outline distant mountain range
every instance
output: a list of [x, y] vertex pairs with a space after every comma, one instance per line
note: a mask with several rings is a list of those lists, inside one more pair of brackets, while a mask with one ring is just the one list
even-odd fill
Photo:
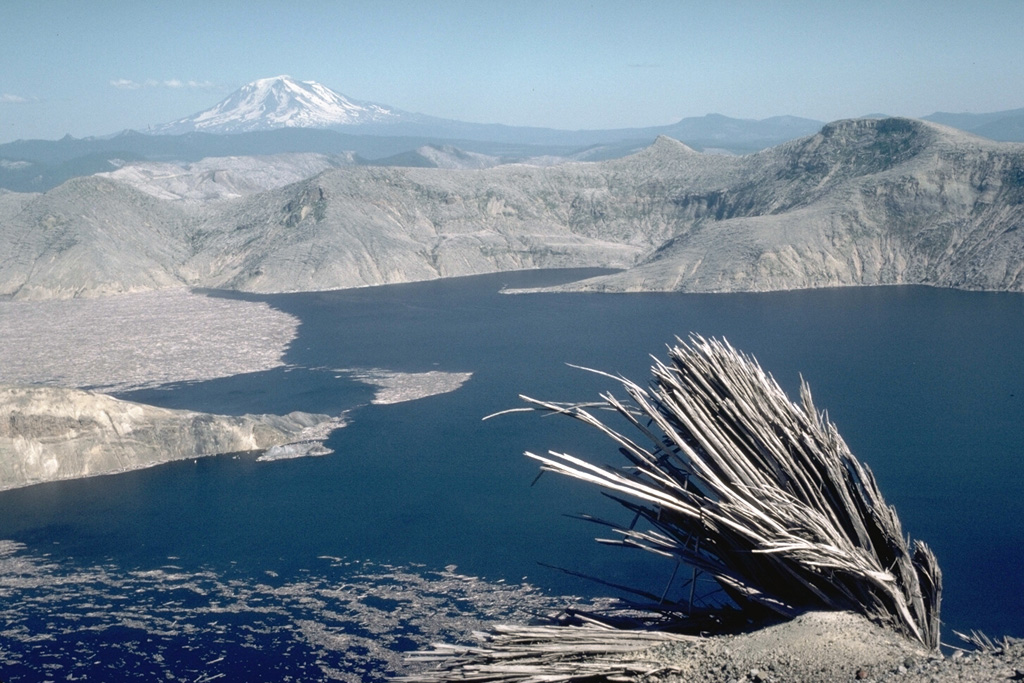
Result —
[[[696, 151], [730, 154], [748, 154], [818, 132], [825, 122], [790, 116], [780, 116], [757, 120], [732, 118], [717, 114], [686, 118], [667, 126], [605, 130], [565, 130], [462, 122], [403, 111], [388, 105], [351, 99], [319, 83], [280, 76], [252, 81], [207, 110], [176, 121], [152, 127], [144, 133], [129, 130], [110, 136], [76, 139], [69, 136], [56, 141], [22, 140], [0, 145], [0, 188], [20, 192], [44, 192], [74, 177], [115, 171], [127, 164], [146, 162], [192, 164], [205, 158], [310, 153], [339, 157], [358, 165], [431, 167], [482, 166], [521, 162], [549, 165], [563, 161], [596, 161], [623, 157], [645, 148], [661, 135], [680, 140]], [[986, 114], [933, 114], [926, 119], [997, 140], [1024, 141], [1024, 109]]]
[[620, 144], [624, 141], [641, 141], [640, 146], [648, 144], [661, 135], [673, 136], [699, 148], [720, 146], [723, 150], [748, 152], [815, 132], [824, 122], [785, 116], [759, 120], [740, 120], [718, 115], [686, 119], [669, 126], [624, 129], [567, 131], [545, 128], [470, 123], [407, 112], [386, 105], [354, 100], [314, 81], [296, 81], [286, 75], [254, 81], [244, 86], [211, 108], [175, 122], [153, 127], [149, 132], [159, 134], [179, 134], [197, 132], [224, 134], [271, 130], [294, 127], [332, 129], [352, 134], [414, 137], [435, 140], [455, 140], [567, 148]]
[[927, 120], [949, 126], [997, 141], [1018, 142], [1024, 142], [1024, 108], [998, 112], [977, 114], [965, 113], [958, 114], [952, 113], [939, 112], [923, 117]]
[[[826, 125], [817, 133], [747, 156], [702, 154], [665, 136], [636, 155], [594, 163], [547, 166], [505, 165], [475, 170], [342, 166], [287, 185], [259, 191], [257, 169], [240, 162], [223, 174], [220, 187], [249, 188], [234, 199], [186, 204], [192, 186], [145, 175], [76, 178], [44, 194], [0, 193], [0, 297], [26, 299], [81, 296], [185, 286], [264, 292], [332, 289], [531, 268], [574, 267], [621, 268], [624, 272], [578, 286], [599, 291], [756, 291], [815, 287], [914, 283], [973, 289], [1024, 291], [1024, 147], [994, 142], [926, 121], [891, 118], [846, 120]], [[218, 186], [201, 164], [182, 173]], [[288, 169], [334, 161], [287, 157]]]
[[312, 153], [349, 156], [355, 164], [395, 166], [432, 166], [438, 161], [431, 149], [447, 149], [442, 165], [461, 154], [493, 157], [494, 163], [537, 162], [548, 164], [563, 160], [598, 160], [622, 157], [644, 148], [662, 134], [684, 140], [694, 149], [737, 154], [748, 153], [817, 131], [823, 122], [786, 116], [756, 121], [712, 115], [684, 119], [670, 126], [608, 130], [566, 131], [554, 129], [471, 123], [406, 112], [387, 105], [354, 100], [313, 81], [299, 82], [284, 75], [251, 82], [209, 109], [176, 121], [152, 127], [145, 132], [125, 131], [115, 135], [78, 139], [68, 136], [56, 141], [22, 140], [0, 145], [0, 188], [21, 192], [43, 192], [77, 176], [115, 171], [128, 162], [194, 162], [211, 157]]

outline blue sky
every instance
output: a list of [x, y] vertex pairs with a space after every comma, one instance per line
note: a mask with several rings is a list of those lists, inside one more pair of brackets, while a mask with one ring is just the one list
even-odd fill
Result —
[[577, 129], [659, 125], [710, 112], [751, 119], [786, 114], [829, 120], [873, 113], [921, 116], [937, 111], [983, 112], [1024, 107], [1024, 0], [784, 2], [593, 1], [314, 1], [205, 0], [201, 1], [5, 0], [0, 5], [0, 140], [98, 135], [165, 122], [205, 109], [250, 80], [282, 74], [320, 82], [352, 98], [375, 101], [410, 111], [469, 121]]

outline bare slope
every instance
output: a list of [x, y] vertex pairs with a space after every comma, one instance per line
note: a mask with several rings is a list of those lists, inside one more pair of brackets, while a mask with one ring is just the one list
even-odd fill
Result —
[[329, 172], [276, 193], [266, 193], [207, 222], [200, 253], [188, 264], [202, 281], [214, 286], [259, 291], [318, 289], [410, 281], [517, 269], [586, 266], [628, 267], [674, 232], [672, 216], [660, 215], [661, 202], [643, 188], [647, 177], [631, 173], [613, 174], [602, 164], [574, 164], [551, 168], [508, 166], [476, 171], [429, 169], [345, 169]]
[[293, 153], [262, 156], [209, 157], [196, 162], [135, 162], [126, 164], [115, 171], [96, 174], [131, 186], [157, 198], [195, 203], [225, 199], [234, 199], [297, 182], [330, 168], [355, 164], [354, 155], [345, 156], [310, 153]]
[[921, 283], [975, 289], [1023, 290], [1024, 245], [1018, 228], [1024, 223], [1024, 145], [991, 142], [937, 125], [905, 119], [839, 121], [824, 127], [818, 134], [746, 157], [704, 155], [666, 137], [631, 158], [547, 167], [512, 165], [476, 170], [428, 168], [339, 168], [294, 184], [234, 200], [190, 205], [156, 199], [111, 179], [81, 178], [29, 199], [0, 196], [0, 252], [12, 255], [0, 262], [0, 297], [32, 298], [77, 296], [184, 284], [255, 291], [289, 291], [342, 288], [528, 268], [604, 266], [631, 270], [580, 285], [586, 289], [620, 291], [655, 290], [728, 291], [903, 283]]
[[176, 273], [175, 264], [183, 262], [190, 254], [184, 227], [185, 215], [175, 207], [112, 180], [95, 177], [75, 178], [44, 194], [34, 196], [0, 226], [0, 295], [22, 299], [68, 298], [77, 296], [148, 290], [184, 284]]
[[825, 127], [819, 134], [746, 158], [748, 179], [718, 193], [696, 194], [684, 200], [701, 206], [701, 211], [645, 260], [627, 272], [568, 286], [574, 289], [609, 291], [761, 291], [847, 285], [925, 284], [960, 288], [1021, 291], [1024, 287], [1024, 242], [1019, 228], [1024, 225], [1024, 145], [995, 144], [949, 129], [907, 119], [843, 121]]
[[294, 412], [286, 416], [264, 415], [225, 416], [161, 408], [119, 400], [107, 395], [74, 389], [32, 386], [0, 386], [0, 490], [36, 483], [127, 471], [179, 459], [223, 453], [264, 449], [308, 438], [303, 432], [329, 421], [328, 416]]

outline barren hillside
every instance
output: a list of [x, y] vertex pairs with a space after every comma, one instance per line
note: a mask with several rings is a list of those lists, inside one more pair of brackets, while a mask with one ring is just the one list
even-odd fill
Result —
[[574, 288], [605, 291], [756, 291], [830, 286], [918, 283], [969, 289], [1023, 290], [1024, 144], [990, 142], [943, 126], [907, 119], [855, 120], [832, 122], [815, 135], [744, 157], [706, 155], [665, 137], [636, 155], [612, 161], [543, 166], [511, 165], [481, 169], [338, 167], [290, 185], [230, 200], [194, 203], [158, 199], [112, 178], [78, 178], [41, 195], [0, 195], [0, 252], [10, 255], [0, 263], [0, 296], [8, 298], [69, 297], [185, 285], [265, 292], [334, 289], [518, 269], [592, 266], [622, 268], [624, 272], [577, 284]]

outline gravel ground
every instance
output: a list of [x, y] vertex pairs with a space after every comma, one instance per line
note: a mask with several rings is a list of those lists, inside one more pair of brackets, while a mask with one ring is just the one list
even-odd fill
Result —
[[850, 613], [809, 613], [792, 621], [740, 635], [711, 637], [692, 643], [674, 643], [656, 647], [648, 653], [653, 664], [663, 667], [660, 672], [640, 679], [653, 682], [700, 681], [709, 683], [754, 682], [761, 683], [863, 681], [914, 683], [943, 683], [948, 681], [981, 682], [1024, 680], [1024, 641], [1011, 641], [1005, 647], [987, 653], [957, 651], [945, 656], [924, 650], [890, 632]]
[[1024, 640], [1001, 642], [984, 651], [949, 650], [950, 654], [934, 653], [853, 613], [811, 612], [787, 622], [736, 635], [701, 636], [630, 630], [618, 632], [592, 626], [499, 626], [476, 635], [476, 646], [439, 644], [411, 655], [409, 672], [396, 680], [406, 683], [453, 683], [457, 681], [506, 681], [510, 683], [538, 683], [542, 681], [609, 681], [647, 683], [822, 683], [848, 682], [902, 683], [991, 682], [1024, 680]]

